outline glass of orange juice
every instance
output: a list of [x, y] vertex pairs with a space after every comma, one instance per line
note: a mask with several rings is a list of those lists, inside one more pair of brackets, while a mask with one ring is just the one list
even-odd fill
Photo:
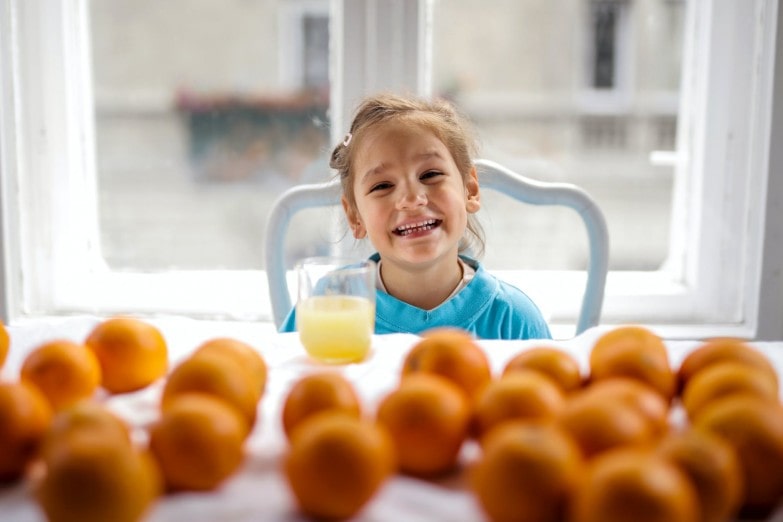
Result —
[[375, 276], [376, 266], [373, 261], [364, 259], [333, 257], [310, 257], [297, 262], [298, 294], [296, 309], [296, 322], [300, 340], [310, 356], [319, 361], [332, 364], [339, 364], [362, 361], [369, 351], [375, 322]]

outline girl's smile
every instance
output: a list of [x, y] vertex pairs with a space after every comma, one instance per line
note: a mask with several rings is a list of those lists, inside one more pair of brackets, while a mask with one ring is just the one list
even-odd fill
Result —
[[402, 237], [419, 237], [440, 226], [443, 220], [433, 219], [425, 219], [401, 225], [395, 228], [392, 233]]

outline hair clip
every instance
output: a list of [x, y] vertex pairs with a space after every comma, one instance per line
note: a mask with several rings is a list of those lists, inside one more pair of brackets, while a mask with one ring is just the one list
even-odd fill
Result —
[[350, 133], [347, 133], [342, 143], [344, 147], [347, 147], [349, 144], [352, 138], [352, 133], [348, 132]]

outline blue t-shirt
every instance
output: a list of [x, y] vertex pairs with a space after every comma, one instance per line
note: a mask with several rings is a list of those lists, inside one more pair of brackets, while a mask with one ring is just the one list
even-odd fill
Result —
[[[490, 275], [479, 262], [466, 257], [461, 258], [476, 270], [474, 277], [463, 289], [433, 310], [426, 310], [413, 306], [379, 290], [376, 296], [376, 315], [375, 334], [398, 333], [408, 333], [419, 334], [435, 327], [458, 327], [471, 333], [479, 339], [501, 339], [505, 340], [528, 339], [551, 339], [550, 330], [539, 309], [529, 297], [519, 289]], [[295, 318], [295, 309], [291, 309], [280, 329], [281, 333], [296, 331]], [[376, 261], [380, 258], [376, 254], [371, 257]]]

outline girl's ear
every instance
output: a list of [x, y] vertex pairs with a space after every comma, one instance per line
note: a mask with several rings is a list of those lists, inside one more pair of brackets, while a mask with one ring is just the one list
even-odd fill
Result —
[[343, 195], [341, 201], [348, 223], [352, 231], [354, 238], [359, 239], [366, 237], [366, 230], [362, 224], [360, 216], [356, 210]]
[[469, 174], [465, 184], [466, 194], [466, 209], [468, 213], [476, 213], [480, 208], [480, 191], [478, 179], [477, 170], [475, 166], [473, 166]]

